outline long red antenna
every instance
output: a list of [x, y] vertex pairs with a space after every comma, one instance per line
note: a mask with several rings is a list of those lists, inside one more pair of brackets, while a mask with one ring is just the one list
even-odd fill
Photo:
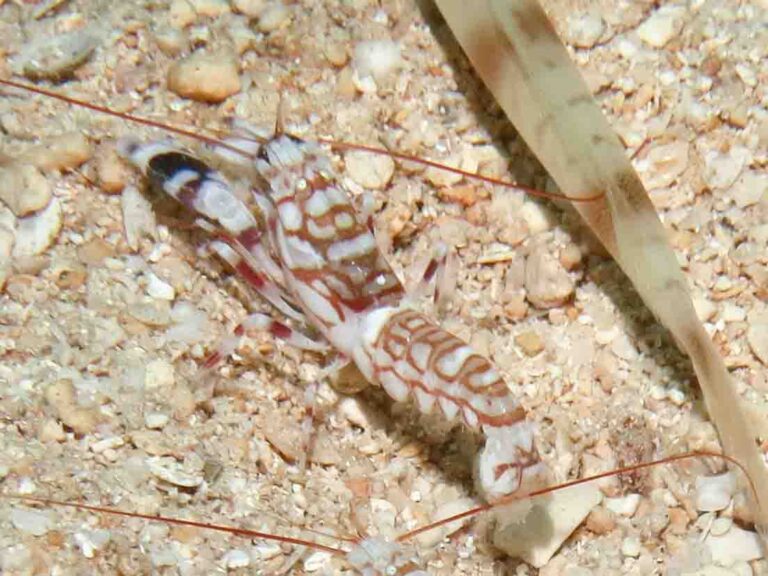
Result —
[[165, 131], [197, 140], [210, 145], [222, 147], [228, 150], [248, 157], [250, 155], [239, 148], [215, 138], [203, 135], [190, 130], [177, 127], [147, 118], [113, 110], [104, 106], [94, 104], [35, 86], [4, 79], [0, 79], [0, 84], [14, 88], [35, 93], [79, 107], [85, 108], [93, 111], [150, 127], [161, 129]]
[[261, 532], [256, 530], [231, 526], [221, 525], [169, 517], [133, 512], [74, 502], [62, 501], [48, 498], [8, 493], [0, 496], [10, 499], [36, 503], [50, 506], [65, 507], [105, 514], [120, 516], [170, 524], [212, 530], [249, 538], [260, 538], [283, 543], [308, 547], [338, 555], [343, 555], [347, 552], [339, 548], [325, 545], [307, 540]]
[[424, 526], [417, 528], [398, 536], [397, 541], [401, 542], [412, 538], [422, 533], [446, 524], [472, 516], [512, 502], [544, 495], [575, 486], [606, 478], [683, 460], [708, 457], [717, 458], [726, 461], [740, 469], [747, 479], [751, 490], [756, 497], [756, 488], [744, 465], [733, 457], [720, 453], [704, 451], [695, 451], [687, 453], [669, 456], [652, 461], [632, 465], [582, 478], [572, 480], [559, 484], [536, 490], [522, 495], [512, 494], [492, 503], [484, 504]]
[[[438, 169], [490, 184], [519, 190], [531, 196], [555, 200], [565, 200], [577, 203], [594, 201], [604, 197], [604, 192], [578, 197], [557, 193], [542, 191], [512, 182], [485, 176], [442, 164], [438, 162], [398, 152], [366, 145], [336, 141], [319, 137], [318, 142], [326, 144], [336, 149], [358, 150], [380, 155], [385, 155], [403, 161], [407, 161]], [[156, 128], [179, 135], [191, 138], [213, 146], [218, 146], [246, 157], [251, 157], [251, 154], [225, 141], [189, 130], [131, 114], [117, 111], [32, 85], [26, 84], [0, 78], [0, 84], [10, 87], [38, 94], [76, 106], [139, 124]], [[282, 113], [279, 108], [275, 131], [276, 135], [282, 133]]]

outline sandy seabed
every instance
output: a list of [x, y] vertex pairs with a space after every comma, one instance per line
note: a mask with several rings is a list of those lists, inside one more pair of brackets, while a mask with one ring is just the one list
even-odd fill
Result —
[[[0, 222], [16, 252], [3, 263], [0, 302], [0, 477], [1, 490], [316, 538], [302, 527], [342, 535], [398, 534], [476, 497], [466, 462], [467, 441], [433, 419], [425, 421], [372, 388], [350, 397], [322, 382], [312, 462], [305, 472], [299, 468], [304, 388], [330, 360], [297, 351], [264, 334], [252, 334], [223, 366], [208, 375], [197, 366], [252, 308], [267, 310], [225, 266], [203, 255], [201, 237], [171, 213], [152, 221], [140, 197], [120, 190], [136, 176], [114, 158], [118, 136], [161, 137], [156, 131], [44, 98], [0, 91], [1, 165], [16, 170], [21, 162], [36, 166], [32, 187], [48, 204], [30, 216], [20, 212], [21, 188], [1, 189]], [[431, 4], [397, 1], [263, 3], [258, 0], [180, 0], [123, 4], [93, 1], [30, 4], [0, 1], [0, 71], [114, 109], [200, 130], [224, 130], [233, 116], [270, 129], [281, 99], [291, 133], [383, 146], [550, 190], [554, 187], [476, 78]], [[376, 224], [395, 268], [406, 277], [440, 239], [457, 250], [458, 286], [439, 316], [444, 325], [488, 355], [503, 372], [539, 429], [539, 450], [558, 478], [571, 478], [692, 449], [720, 449], [716, 433], [706, 415], [691, 366], [639, 299], [629, 282], [570, 210], [516, 192], [380, 159], [348, 156], [339, 168], [354, 193], [372, 189], [377, 202]], [[671, 3], [559, 0], [544, 5], [625, 145], [658, 210], [689, 281], [698, 311], [735, 376], [760, 440], [768, 439], [768, 310], [766, 151], [768, 147], [766, 2]], [[0, 499], [0, 554], [4, 574], [339, 574], [344, 559], [273, 542], [64, 509], [33, 508]], [[742, 537], [719, 558], [707, 541], [748, 527], [739, 497], [717, 512], [698, 510], [693, 476], [721, 470], [710, 463], [688, 463], [601, 483], [605, 498], [539, 574], [766, 574], [765, 559], [746, 561]], [[534, 574], [538, 571], [517, 560], [500, 558], [487, 543], [481, 520], [452, 531], [425, 535], [414, 543], [430, 574]], [[217, 104], [196, 102], [200, 88], [169, 87], [168, 74], [174, 67], [180, 75], [201, 74], [223, 92], [237, 79], [240, 89]], [[194, 51], [207, 56], [194, 73], [176, 68]], [[66, 49], [56, 54], [47, 37]]]

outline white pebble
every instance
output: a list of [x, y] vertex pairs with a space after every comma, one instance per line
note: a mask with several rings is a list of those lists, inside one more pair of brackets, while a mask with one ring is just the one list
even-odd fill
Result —
[[361, 78], [372, 77], [378, 85], [398, 69], [401, 64], [401, 50], [399, 44], [390, 40], [375, 40], [361, 42], [355, 46], [352, 64], [354, 69]]
[[639, 494], [632, 493], [622, 497], [610, 498], [605, 498], [605, 506], [614, 513], [626, 517], [632, 517], [637, 511], [641, 498]]
[[706, 322], [712, 320], [717, 313], [718, 310], [717, 305], [707, 298], [701, 297], [694, 297], [693, 302], [694, 308], [698, 317], [701, 322]]
[[370, 421], [357, 396], [346, 396], [338, 403], [338, 410], [344, 417], [348, 421], [359, 428], [366, 429], [370, 427]]
[[[454, 521], [423, 533], [415, 537], [420, 546], [427, 548], [431, 548], [436, 546], [444, 539], [461, 529], [470, 521], [469, 517], [463, 519]], [[475, 502], [468, 498], [461, 498], [449, 501], [439, 505], [433, 516], [433, 521], [451, 517], [471, 509], [475, 506]]]
[[68, 77], [81, 65], [86, 62], [90, 55], [99, 43], [98, 37], [90, 31], [79, 29], [56, 35], [41, 35], [28, 43], [19, 55], [18, 64], [23, 70], [24, 75], [31, 79], [52, 79], [57, 80]]
[[209, 337], [210, 329], [208, 318], [205, 312], [197, 310], [193, 305], [188, 302], [178, 302], [174, 306], [171, 312], [171, 318], [173, 325], [166, 332], [166, 339], [171, 342], [178, 342], [192, 344], [202, 341]]
[[62, 210], [58, 200], [53, 197], [46, 208], [28, 217], [19, 219], [17, 223], [16, 239], [12, 252], [13, 258], [22, 258], [41, 254], [53, 244], [61, 229], [63, 222]]
[[706, 512], [712, 512], [725, 509], [729, 504], [736, 489], [736, 484], [732, 474], [729, 472], [721, 474], [696, 478], [696, 506], [699, 511]]
[[147, 465], [151, 473], [158, 478], [173, 485], [189, 488], [194, 488], [202, 484], [203, 480], [202, 475], [184, 470], [182, 466], [175, 459], [168, 457], [152, 457], [147, 459]]
[[631, 557], [635, 558], [639, 556], [641, 551], [641, 544], [639, 538], [635, 536], [630, 536], [623, 539], [621, 547], [621, 551], [624, 556]]
[[748, 170], [737, 180], [732, 189], [731, 193], [737, 206], [743, 208], [756, 204], [768, 194], [768, 173], [752, 170]]
[[605, 30], [605, 23], [599, 15], [594, 13], [579, 14], [569, 17], [567, 22], [566, 37], [567, 41], [579, 48], [591, 48], [596, 44], [603, 34]]
[[351, 151], [345, 155], [345, 160], [346, 170], [353, 181], [363, 187], [372, 190], [383, 190], [390, 182], [394, 173], [395, 168], [395, 164], [392, 158], [388, 156], [375, 154], [363, 151]]
[[169, 422], [169, 418], [166, 414], [158, 413], [146, 413], [145, 416], [145, 424], [147, 428], [152, 429], [161, 429]]
[[727, 323], [736, 322], [743, 322], [746, 318], [746, 311], [741, 307], [731, 302], [725, 302], [723, 305], [720, 316], [723, 321]]
[[107, 530], [97, 530], [93, 531], [75, 532], [74, 537], [75, 542], [83, 554], [87, 558], [93, 558], [96, 552], [104, 548], [109, 543], [111, 536]]
[[520, 210], [520, 214], [523, 218], [528, 226], [529, 232], [533, 235], [549, 230], [552, 226], [549, 212], [539, 203], [531, 201], [526, 201]]
[[685, 9], [674, 6], [662, 6], [637, 28], [638, 35], [644, 42], [653, 47], [658, 48], [662, 47], [674, 37], [680, 30], [683, 24], [685, 15]]
[[163, 388], [170, 389], [175, 384], [175, 375], [173, 365], [166, 361], [161, 359], [156, 359], [147, 364], [145, 371], [144, 385], [146, 389], [156, 389]]
[[768, 365], [768, 323], [756, 322], [750, 324], [747, 333], [747, 340], [751, 350], [755, 355], [764, 365]]
[[546, 564], [570, 535], [584, 520], [593, 508], [599, 504], [603, 495], [594, 483], [576, 486], [553, 493], [547, 500], [533, 507], [523, 522], [515, 522], [499, 528], [494, 535], [494, 545], [503, 550], [510, 556], [521, 558], [536, 568], [540, 568]]
[[271, 541], [267, 541], [256, 545], [254, 548], [255, 551], [258, 555], [260, 560], [269, 560], [278, 556], [282, 555], [283, 551], [279, 544]]
[[236, 11], [245, 15], [251, 18], [258, 17], [265, 8], [265, 0], [233, 0], [233, 5]]
[[238, 549], [234, 549], [227, 552], [222, 558], [222, 563], [226, 569], [231, 570], [247, 567], [250, 565], [250, 557], [245, 551]]
[[733, 524], [733, 519], [726, 517], [719, 517], [713, 521], [709, 531], [711, 535], [717, 536], [721, 536], [730, 530]]
[[260, 13], [258, 24], [258, 29], [262, 32], [269, 33], [277, 30], [286, 24], [289, 20], [291, 15], [289, 10], [285, 5], [280, 2], [273, 2], [264, 8]]
[[314, 551], [304, 561], [304, 568], [306, 572], [316, 572], [327, 567], [329, 562], [332, 557], [331, 553], [326, 551]]
[[726, 533], [720, 536], [716, 536], [710, 533], [704, 541], [712, 556], [714, 562], [722, 566], [731, 566], [738, 562], [749, 562], [763, 557], [763, 551], [759, 536], [754, 532], [745, 530], [733, 525]]
[[105, 452], [107, 450], [121, 447], [125, 444], [125, 440], [120, 436], [115, 436], [106, 438], [96, 442], [90, 445], [90, 450], [96, 454]]
[[19, 508], [14, 507], [11, 511], [11, 523], [20, 531], [36, 536], [40, 536], [44, 535], [53, 528], [54, 523], [52, 517], [46, 512], [31, 509]]
[[123, 222], [126, 239], [128, 246], [134, 251], [138, 250], [140, 239], [145, 236], [156, 236], [156, 221], [155, 212], [149, 200], [143, 195], [139, 191], [135, 186], [126, 186], [123, 190], [121, 197], [121, 205], [123, 216]]
[[751, 154], [749, 150], [743, 147], [738, 146], [734, 146], [726, 153], [720, 153], [714, 150], [707, 153], [704, 158], [705, 162], [705, 167], [703, 176], [708, 186], [713, 189], [718, 190], [724, 190], [730, 188], [735, 182], [751, 158]]
[[150, 271], [147, 275], [147, 294], [154, 298], [171, 301], [175, 299], [175, 291], [172, 286], [161, 279]]
[[17, 217], [24, 217], [44, 208], [51, 201], [51, 188], [49, 182], [35, 166], [28, 164], [13, 164], [6, 168], [0, 168], [0, 198]]

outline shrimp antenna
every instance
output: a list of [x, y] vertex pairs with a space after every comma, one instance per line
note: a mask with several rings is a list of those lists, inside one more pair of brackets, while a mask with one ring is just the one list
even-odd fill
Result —
[[0, 84], [10, 87], [38, 94], [73, 105], [142, 125], [160, 129], [175, 134], [191, 138], [212, 146], [220, 147], [243, 156], [250, 157], [249, 153], [220, 139], [211, 137], [189, 130], [128, 113], [115, 111], [107, 107], [95, 104], [31, 85], [4, 79], [0, 79]]
[[517, 501], [540, 496], [605, 478], [616, 476], [670, 463], [684, 460], [710, 457], [726, 461], [741, 470], [745, 476], [752, 493], [757, 496], [756, 487], [745, 466], [733, 457], [721, 453], [705, 451], [694, 451], [685, 453], [674, 455], [647, 462], [640, 463], [569, 481], [522, 494], [511, 494], [491, 503], [484, 504], [412, 530], [397, 537], [399, 543], [443, 525], [475, 515]]

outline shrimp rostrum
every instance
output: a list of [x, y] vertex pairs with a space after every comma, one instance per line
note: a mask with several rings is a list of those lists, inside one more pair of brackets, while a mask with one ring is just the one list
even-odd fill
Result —
[[254, 182], [249, 199], [241, 200], [222, 174], [195, 158], [166, 143], [121, 142], [121, 153], [144, 173], [151, 183], [195, 213], [199, 225], [216, 235], [215, 250], [244, 276], [251, 286], [284, 315], [312, 326], [326, 341], [317, 343], [280, 323], [261, 323], [276, 335], [313, 349], [333, 348], [343, 362], [353, 362], [365, 379], [382, 387], [398, 403], [412, 398], [422, 414], [440, 412], [450, 421], [458, 419], [482, 437], [484, 443], [474, 465], [477, 488], [488, 501], [515, 493], [520, 493], [542, 484], [547, 473], [534, 444], [534, 426], [526, 418], [526, 413], [492, 363], [416, 308], [415, 303], [377, 246], [369, 217], [358, 209], [350, 192], [344, 188], [321, 145], [280, 132], [260, 143], [242, 138], [231, 140], [247, 151], [248, 161], [264, 182]]

